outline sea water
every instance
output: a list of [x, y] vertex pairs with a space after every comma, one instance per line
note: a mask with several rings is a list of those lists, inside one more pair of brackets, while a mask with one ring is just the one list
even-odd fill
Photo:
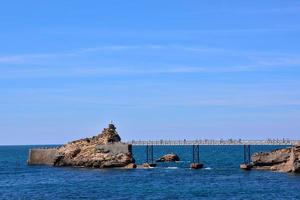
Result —
[[[0, 146], [0, 199], [296, 199], [300, 200], [300, 176], [295, 174], [291, 174], [267, 171], [243, 171], [239, 169], [239, 164], [243, 162], [243, 146], [200, 146], [200, 157], [201, 161], [204, 165], [204, 169], [196, 170], [189, 169], [189, 165], [192, 159], [192, 146], [154, 146], [154, 158], [156, 159], [167, 153], [175, 153], [179, 155], [181, 161], [173, 163], [159, 163], [157, 167], [152, 169], [136, 169], [132, 170], [116, 169], [93, 169], [62, 167], [63, 168], [44, 166], [28, 166], [26, 162], [29, 148], [38, 147], [36, 146]], [[145, 162], [146, 156], [144, 146], [134, 146], [133, 149], [134, 156], [138, 164]], [[251, 146], [251, 151], [253, 152], [270, 150], [283, 147], [275, 146]]]

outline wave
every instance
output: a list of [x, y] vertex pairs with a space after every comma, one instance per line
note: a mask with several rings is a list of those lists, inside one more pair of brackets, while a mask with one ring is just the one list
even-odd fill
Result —
[[178, 169], [178, 167], [166, 167], [166, 169]]

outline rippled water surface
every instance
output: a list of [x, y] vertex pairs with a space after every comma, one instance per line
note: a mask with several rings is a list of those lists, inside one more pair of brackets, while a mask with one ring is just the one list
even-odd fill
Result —
[[[188, 168], [190, 162], [192, 158], [192, 148], [189, 146], [180, 147], [176, 146], [166, 146], [154, 147], [154, 157], [157, 158], [163, 154], [173, 152], [179, 154], [182, 161], [171, 164], [160, 164], [157, 168], [145, 170], [143, 169], [125, 170], [119, 169], [92, 169], [70, 168], [59, 168], [43, 166], [27, 166], [26, 162], [28, 154], [28, 149], [33, 146], [0, 146], [0, 199], [300, 199], [300, 176], [292, 174], [279, 173], [266, 171], [257, 171], [253, 170], [248, 172], [239, 170], [239, 165], [242, 161], [243, 157], [243, 146], [201, 146], [200, 151], [200, 157], [206, 168], [199, 170], [192, 170]], [[134, 147], [133, 149], [135, 158], [138, 164], [145, 161], [145, 147]], [[252, 152], [279, 148], [275, 146], [253, 146]]]

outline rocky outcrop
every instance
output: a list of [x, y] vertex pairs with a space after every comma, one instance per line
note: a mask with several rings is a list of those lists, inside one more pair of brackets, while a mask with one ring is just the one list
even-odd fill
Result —
[[280, 149], [274, 150], [270, 152], [262, 152], [256, 153], [252, 155], [252, 167], [256, 169], [261, 169], [277, 171], [284, 172], [292, 172], [299, 173], [300, 171], [300, 145], [296, 145], [296, 146], [283, 149]]
[[155, 161], [158, 162], [172, 162], [179, 161], [180, 159], [178, 155], [173, 153], [169, 154], [167, 154], [163, 156], [157, 160]]
[[120, 142], [121, 140], [120, 136], [119, 135], [116, 130], [116, 126], [115, 128], [114, 124], [110, 123], [108, 126], [108, 128], [104, 128], [102, 132], [98, 137], [98, 143], [103, 144], [107, 144], [111, 143]]
[[[74, 141], [60, 147], [57, 151], [58, 152], [57, 157], [54, 163], [54, 166], [68, 166], [87, 167], [100, 168], [123, 167], [128, 166], [128, 164], [133, 163], [134, 160], [130, 151], [112, 151], [116, 148], [120, 148], [121, 143], [121, 139], [116, 130], [116, 128], [113, 124], [109, 124], [108, 128], [104, 128], [104, 129], [100, 135], [92, 137]], [[106, 146], [110, 148], [102, 148]]]

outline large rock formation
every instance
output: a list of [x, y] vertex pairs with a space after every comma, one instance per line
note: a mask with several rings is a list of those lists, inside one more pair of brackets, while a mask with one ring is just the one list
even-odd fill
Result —
[[99, 139], [98, 143], [102, 144], [106, 144], [111, 143], [120, 142], [121, 140], [120, 136], [119, 135], [116, 130], [116, 126], [115, 128], [114, 124], [110, 123], [108, 126], [108, 128], [104, 128], [102, 132], [98, 137]]
[[178, 155], [173, 153], [169, 154], [167, 154], [163, 156], [157, 160], [155, 161], [158, 162], [172, 162], [179, 161], [180, 159]]
[[296, 146], [283, 149], [280, 149], [274, 150], [270, 152], [262, 152], [256, 153], [252, 155], [252, 164], [253, 168], [258, 169], [263, 169], [276, 171], [285, 172], [291, 172], [300, 173], [300, 145], [296, 145]]
[[71, 166], [86, 167], [101, 168], [120, 167], [124, 167], [129, 164], [134, 162], [129, 146], [121, 143], [121, 139], [116, 130], [116, 127], [111, 123], [108, 127], [103, 129], [102, 133], [97, 136], [92, 137], [74, 141], [60, 147], [57, 152], [57, 157], [54, 163], [54, 166]]

